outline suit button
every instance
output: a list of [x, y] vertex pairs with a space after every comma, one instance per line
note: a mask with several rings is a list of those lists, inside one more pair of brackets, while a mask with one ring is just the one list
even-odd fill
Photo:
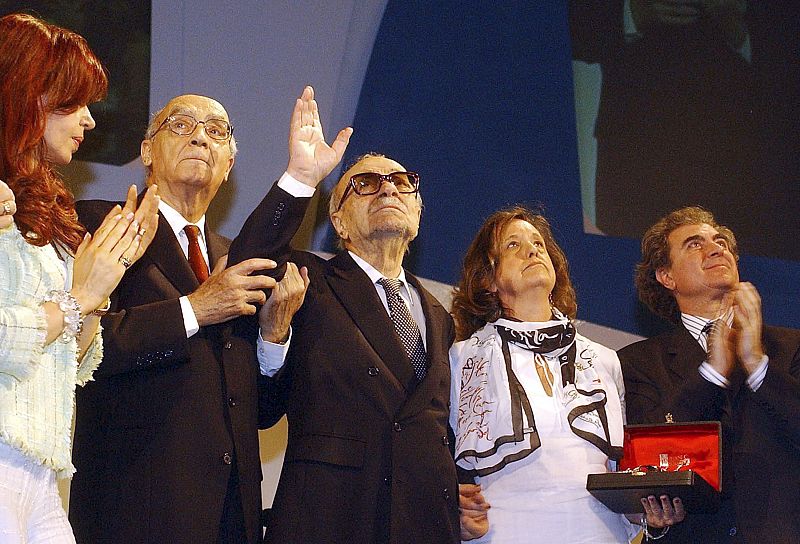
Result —
[[384, 478], [383, 481], [385, 484], [385, 485], [390, 486], [392, 481], [391, 476], [388, 476]]
[[227, 465], [231, 465], [233, 460], [232, 456], [229, 452], [225, 452], [222, 457], [222, 460], [223, 464]]
[[233, 397], [232, 397], [228, 399], [228, 404], [230, 407], [234, 407], [238, 404], [237, 403]]
[[224, 345], [224, 349], [231, 349], [232, 345], [233, 344], [229, 341], [227, 341]]
[[403, 431], [402, 430], [402, 426], [399, 422], [395, 422], [393, 425], [393, 430], [397, 432]]
[[450, 496], [448, 488], [444, 488], [443, 491], [443, 496], [445, 500], [450, 500]]
[[730, 528], [729, 533], [730, 536], [735, 536], [737, 533], [737, 529], [734, 525], [734, 527]]
[[442, 444], [446, 446], [449, 445], [449, 440], [447, 436], [443, 436], [442, 439]]
[[368, 368], [368, 374], [373, 377], [378, 375], [379, 374], [379, 370], [378, 368], [373, 366]]

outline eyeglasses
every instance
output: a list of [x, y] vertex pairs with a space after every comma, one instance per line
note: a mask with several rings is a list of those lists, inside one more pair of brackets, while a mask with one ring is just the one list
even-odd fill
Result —
[[357, 173], [351, 177], [348, 185], [343, 194], [336, 211], [340, 210], [346, 198], [352, 189], [357, 195], [366, 196], [378, 193], [380, 190], [383, 182], [391, 182], [400, 194], [410, 194], [419, 192], [419, 175], [414, 172], [392, 172], [388, 174], [383, 174], [371, 172]]
[[207, 136], [214, 140], [222, 141], [226, 141], [231, 138], [234, 129], [232, 125], [223, 119], [209, 119], [205, 121], [199, 121], [190, 115], [184, 114], [175, 114], [166, 118], [152, 135], [154, 136], [166, 126], [172, 133], [182, 136], [186, 136], [192, 134], [195, 130], [198, 124], [203, 124], [203, 128]]

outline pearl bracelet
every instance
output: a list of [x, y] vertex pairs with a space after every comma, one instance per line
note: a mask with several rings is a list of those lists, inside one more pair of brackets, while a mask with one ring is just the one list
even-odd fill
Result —
[[73, 338], [78, 339], [81, 334], [83, 327], [83, 318], [81, 314], [81, 308], [78, 302], [69, 292], [61, 290], [52, 290], [47, 293], [43, 300], [45, 302], [51, 302], [55, 303], [63, 314], [64, 329], [60, 340], [65, 343], [69, 342]]

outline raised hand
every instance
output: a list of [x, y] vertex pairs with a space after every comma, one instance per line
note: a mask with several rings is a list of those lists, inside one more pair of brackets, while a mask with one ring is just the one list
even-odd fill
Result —
[[13, 216], [17, 211], [14, 194], [6, 183], [0, 180], [0, 228], [5, 228], [13, 223]]
[[306, 266], [298, 269], [295, 263], [287, 262], [287, 267], [283, 278], [274, 288], [271, 295], [259, 312], [259, 321], [262, 338], [268, 342], [277, 343], [282, 343], [287, 340], [292, 319], [297, 310], [302, 306], [306, 292], [310, 283]]
[[254, 258], [243, 261], [226, 269], [227, 255], [219, 260], [207, 280], [194, 292], [188, 298], [200, 326], [221, 323], [242, 315], [252, 315], [256, 313], [256, 305], [265, 303], [266, 296], [263, 290], [274, 288], [276, 284], [275, 279], [262, 275], [250, 275], [254, 272], [276, 268], [276, 264], [273, 260]]
[[297, 180], [312, 187], [316, 187], [333, 169], [341, 160], [353, 131], [350, 127], [342, 129], [330, 146], [325, 141], [316, 101], [314, 99], [314, 89], [310, 86], [306, 86], [300, 98], [297, 99], [291, 116], [289, 136], [289, 163], [286, 171]]
[[470, 484], [459, 484], [460, 537], [462, 541], [472, 540], [480, 537], [486, 534], [489, 528], [488, 513], [490, 506], [485, 500], [482, 494], [480, 485]]

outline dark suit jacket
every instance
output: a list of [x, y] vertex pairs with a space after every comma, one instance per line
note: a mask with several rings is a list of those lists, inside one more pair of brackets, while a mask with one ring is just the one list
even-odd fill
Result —
[[[167, 221], [161, 216], [156, 238], [140, 260], [126, 274], [112, 296], [112, 311], [103, 318], [104, 357], [94, 379], [77, 394], [74, 462], [78, 471], [71, 485], [70, 518], [79, 544], [179, 543], [194, 544], [216, 542], [223, 504], [232, 468], [236, 466], [249, 542], [260, 540], [261, 474], [257, 433], [259, 413], [259, 374], [255, 354], [254, 320], [204, 328], [187, 340], [178, 298], [196, 290], [198, 283]], [[87, 200], [77, 205], [81, 221], [93, 232], [113, 203]], [[228, 240], [206, 229], [209, 258], [212, 263], [227, 252]], [[264, 403], [270, 402], [265, 382], [260, 389]]]
[[671, 33], [652, 32], [635, 39], [623, 36], [623, 0], [569, 0], [574, 58], [602, 65], [602, 86], [595, 131], [597, 141], [596, 212], [597, 225], [605, 234], [637, 238], [664, 214], [683, 206], [700, 205], [713, 211], [719, 221], [732, 229], [749, 253], [789, 259], [800, 259], [800, 220], [796, 212], [800, 202], [800, 145], [794, 136], [800, 132], [800, 3], [769, 0], [750, 0], [746, 16], [751, 55], [749, 62], [725, 43], [712, 26], [693, 25]]
[[425, 379], [416, 385], [412, 366], [369, 278], [346, 252], [326, 261], [308, 253], [291, 251], [288, 243], [302, 220], [309, 199], [295, 198], [275, 185], [248, 221], [231, 249], [230, 264], [259, 255], [308, 267], [311, 283], [303, 306], [293, 319], [291, 344], [286, 362], [277, 378], [287, 400], [288, 443], [283, 470], [266, 531], [267, 543], [387, 544], [408, 542], [439, 544], [458, 542], [457, 482], [447, 434], [450, 369], [447, 352], [454, 336], [451, 316], [409, 273], [408, 279], [419, 292], [426, 318], [428, 369]]
[[627, 419], [629, 423], [664, 423], [666, 413], [672, 413], [675, 422], [721, 420], [723, 431], [723, 501], [720, 511], [710, 515], [688, 515], [685, 521], [672, 528], [665, 539], [671, 542], [714, 543], [718, 542], [787, 543], [800, 541], [800, 384], [800, 330], [765, 327], [763, 338], [765, 351], [769, 357], [769, 369], [760, 388], [754, 393], [743, 382], [744, 374], [733, 374], [731, 389], [727, 391], [703, 379], [697, 369], [706, 356], [699, 344], [681, 325], [672, 332], [633, 344], [619, 351], [626, 388]]

